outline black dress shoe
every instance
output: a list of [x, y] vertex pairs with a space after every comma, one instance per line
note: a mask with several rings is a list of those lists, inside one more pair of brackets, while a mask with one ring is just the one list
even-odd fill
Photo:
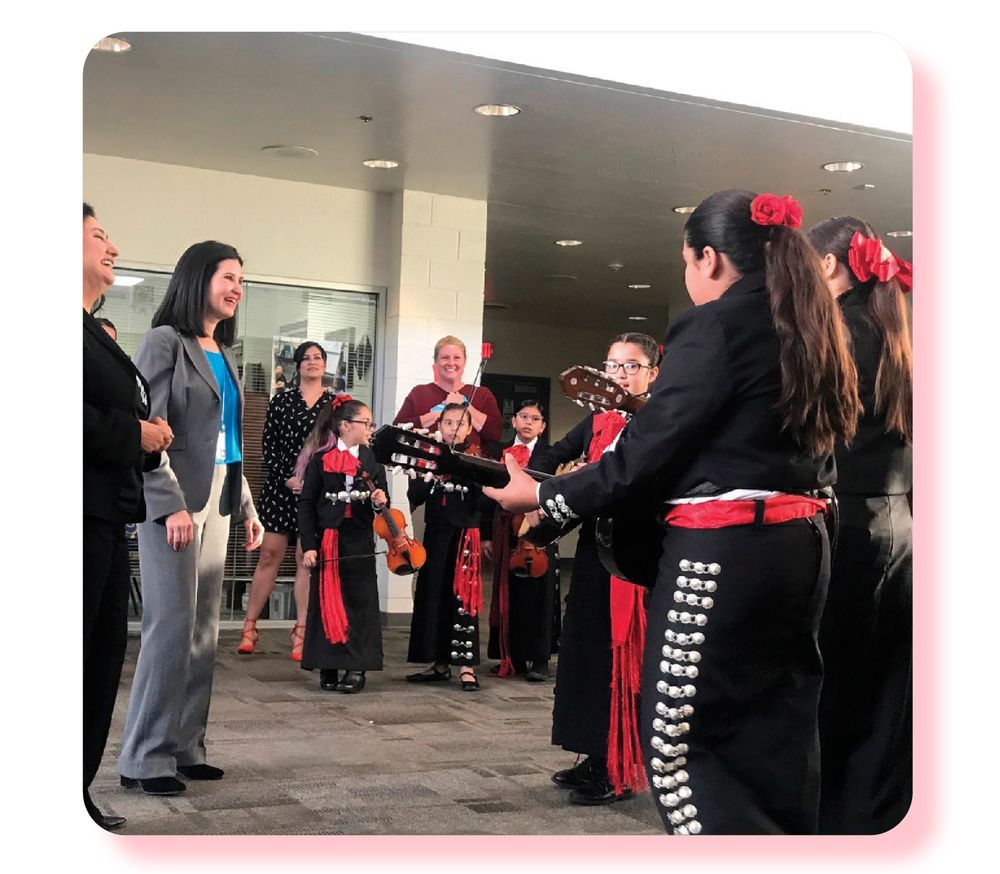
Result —
[[588, 756], [570, 768], [555, 772], [551, 777], [552, 781], [558, 785], [575, 789], [588, 784], [593, 776], [593, 758]]
[[120, 781], [122, 787], [132, 789], [139, 788], [146, 794], [162, 796], [170, 796], [180, 794], [186, 790], [186, 784], [174, 777], [138, 778], [132, 778], [121, 776]]
[[633, 792], [629, 789], [625, 789], [620, 795], [616, 794], [609, 780], [600, 777], [580, 787], [572, 789], [567, 797], [570, 803], [589, 806], [604, 805], [632, 798]]
[[419, 683], [428, 682], [438, 682], [449, 681], [451, 678], [451, 672], [450, 667], [446, 667], [442, 672], [435, 667], [432, 667], [426, 670], [405, 676], [407, 682]]
[[126, 817], [100, 814], [93, 819], [101, 828], [110, 831], [114, 831], [123, 827], [127, 821]]
[[525, 677], [528, 682], [543, 682], [549, 678], [549, 673], [548, 662], [542, 663], [532, 663], [525, 673]]
[[365, 671], [347, 671], [343, 680], [336, 686], [336, 691], [343, 693], [351, 694], [360, 692], [365, 686]]
[[340, 680], [340, 672], [335, 669], [321, 669], [320, 674], [320, 688], [327, 691], [336, 691]]
[[183, 776], [192, 780], [218, 780], [222, 778], [224, 774], [223, 769], [202, 763], [194, 765], [178, 766], [176, 771]]

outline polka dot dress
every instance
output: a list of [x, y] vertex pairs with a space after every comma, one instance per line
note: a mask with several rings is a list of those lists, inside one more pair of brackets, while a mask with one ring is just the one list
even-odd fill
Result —
[[293, 475], [296, 459], [319, 414], [330, 403], [332, 396], [325, 391], [312, 407], [308, 406], [298, 388], [291, 388], [276, 395], [269, 403], [262, 439], [264, 463], [268, 472], [257, 505], [261, 521], [266, 531], [289, 534], [294, 538], [297, 534], [297, 496], [285, 485], [285, 481]]

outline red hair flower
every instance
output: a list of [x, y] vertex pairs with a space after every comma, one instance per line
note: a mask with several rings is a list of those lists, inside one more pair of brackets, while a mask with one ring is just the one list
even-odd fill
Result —
[[896, 256], [877, 238], [869, 238], [857, 231], [852, 238], [849, 249], [849, 262], [852, 271], [859, 281], [864, 282], [873, 277], [884, 283], [895, 277], [903, 290], [909, 292], [912, 288], [912, 264]]
[[348, 394], [336, 394], [331, 401], [331, 407], [334, 411], [344, 404], [353, 400], [352, 396]]
[[801, 227], [803, 213], [801, 207], [791, 196], [787, 195], [780, 197], [773, 194], [760, 194], [751, 201], [751, 218], [753, 222], [763, 226], [782, 225], [793, 228]]

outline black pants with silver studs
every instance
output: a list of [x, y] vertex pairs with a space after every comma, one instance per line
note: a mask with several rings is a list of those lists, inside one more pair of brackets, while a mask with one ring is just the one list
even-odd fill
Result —
[[649, 599], [640, 714], [640, 736], [653, 798], [668, 834], [811, 834], [817, 831], [820, 778], [818, 706], [823, 673], [817, 637], [830, 574], [829, 544], [821, 516], [771, 525], [749, 525], [715, 529], [668, 528], [655, 588]]

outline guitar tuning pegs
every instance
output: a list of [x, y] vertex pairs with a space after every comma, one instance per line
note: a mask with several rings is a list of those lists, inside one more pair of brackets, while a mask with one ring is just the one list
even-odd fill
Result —
[[428, 471], [423, 477], [423, 481], [426, 483], [431, 483], [434, 479], [434, 474]]
[[413, 468], [405, 470], [405, 474], [409, 479], [414, 480], [417, 478], [417, 473]]
[[401, 423], [397, 426], [402, 430], [410, 430], [413, 428], [413, 424], [409, 422]]

